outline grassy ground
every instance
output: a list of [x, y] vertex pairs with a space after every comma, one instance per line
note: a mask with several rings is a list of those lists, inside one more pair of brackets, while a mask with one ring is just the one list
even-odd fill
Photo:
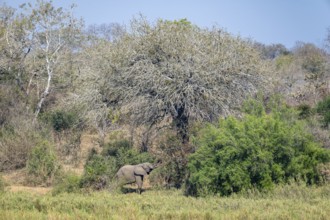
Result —
[[145, 192], [141, 195], [134, 193], [122, 194], [105, 192], [95, 192], [87, 194], [70, 194], [64, 193], [54, 196], [50, 192], [44, 195], [28, 192], [7, 192], [0, 194], [0, 219], [116, 219], [329, 219], [330, 213], [330, 185], [316, 188], [309, 188], [305, 186], [292, 185], [294, 186], [285, 186], [276, 188], [273, 192], [266, 195], [255, 192], [247, 193], [243, 195], [236, 195], [229, 197], [215, 197], [200, 198], [186, 197], [182, 195], [181, 191], [162, 191], [150, 190]]

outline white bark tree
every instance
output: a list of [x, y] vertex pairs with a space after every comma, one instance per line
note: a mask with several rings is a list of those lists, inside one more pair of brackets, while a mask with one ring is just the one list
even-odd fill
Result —
[[38, 0], [34, 8], [30, 7], [30, 16], [34, 30], [33, 34], [34, 46], [34, 60], [38, 60], [38, 67], [42, 70], [38, 73], [38, 77], [44, 79], [42, 85], [40, 85], [42, 89], [35, 111], [35, 119], [37, 118], [47, 97], [50, 93], [53, 79], [55, 74], [58, 74], [59, 69], [58, 67], [62, 57], [65, 52], [68, 51], [67, 48], [74, 39], [76, 34], [80, 29], [79, 25], [77, 20], [73, 18], [72, 14], [63, 10], [62, 8], [56, 8], [53, 6], [51, 1]]

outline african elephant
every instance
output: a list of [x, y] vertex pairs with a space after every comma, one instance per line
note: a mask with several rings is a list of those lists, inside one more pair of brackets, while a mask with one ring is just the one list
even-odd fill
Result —
[[142, 164], [132, 165], [125, 165], [119, 169], [117, 173], [116, 172], [116, 177], [119, 185], [123, 185], [127, 184], [134, 183], [136, 182], [138, 187], [137, 191], [140, 195], [141, 193], [144, 176], [149, 174], [155, 167], [150, 163], [140, 163]]

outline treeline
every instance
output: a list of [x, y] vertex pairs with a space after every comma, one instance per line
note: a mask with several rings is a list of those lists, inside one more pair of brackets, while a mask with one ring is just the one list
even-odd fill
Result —
[[[113, 23], [87, 27], [67, 9], [57, 8], [49, 1], [40, 0], [34, 4], [26, 3], [18, 10], [4, 5], [0, 6], [0, 127], [0, 171], [12, 170], [26, 167], [30, 184], [57, 184], [65, 190], [89, 187], [100, 189], [107, 187], [115, 171], [123, 164], [153, 161], [162, 165], [149, 177], [154, 185], [170, 187], [185, 187], [186, 193], [192, 195], [219, 194], [226, 195], [255, 187], [261, 190], [270, 189], [276, 184], [298, 181], [304, 181], [308, 184], [320, 184], [326, 182], [329, 169], [330, 76], [330, 56], [326, 46], [330, 44], [329, 36], [323, 49], [312, 44], [300, 42], [291, 50], [280, 44], [266, 45], [233, 35], [218, 27], [202, 29], [185, 19], [176, 21], [158, 20], [153, 24], [143, 17], [133, 18], [128, 27]], [[91, 152], [85, 166], [85, 172], [82, 177], [63, 174], [59, 161], [70, 158], [69, 163], [74, 163], [80, 148], [81, 135], [87, 132], [98, 133], [100, 150]]]

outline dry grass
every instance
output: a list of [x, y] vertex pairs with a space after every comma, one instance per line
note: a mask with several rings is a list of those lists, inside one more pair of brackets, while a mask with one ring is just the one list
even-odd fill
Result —
[[53, 197], [50, 193], [43, 195], [24, 192], [7, 192], [1, 195], [0, 200], [0, 218], [5, 219], [120, 219], [327, 219], [330, 215], [330, 186], [326, 186], [315, 188], [309, 188], [305, 186], [292, 185], [288, 186], [279, 187], [274, 191], [266, 195], [255, 192], [251, 192], [244, 195], [239, 195], [228, 197], [218, 197], [196, 198], [183, 196], [181, 191], [158, 191], [148, 190], [141, 195], [134, 193], [122, 194], [105, 192], [97, 192], [86, 194], [68, 194], [64, 193]]
[[29, 193], [42, 195], [46, 194], [52, 190], [52, 187], [34, 187], [26, 186], [16, 185], [13, 185], [9, 186], [5, 189], [11, 192], [29, 192]]

